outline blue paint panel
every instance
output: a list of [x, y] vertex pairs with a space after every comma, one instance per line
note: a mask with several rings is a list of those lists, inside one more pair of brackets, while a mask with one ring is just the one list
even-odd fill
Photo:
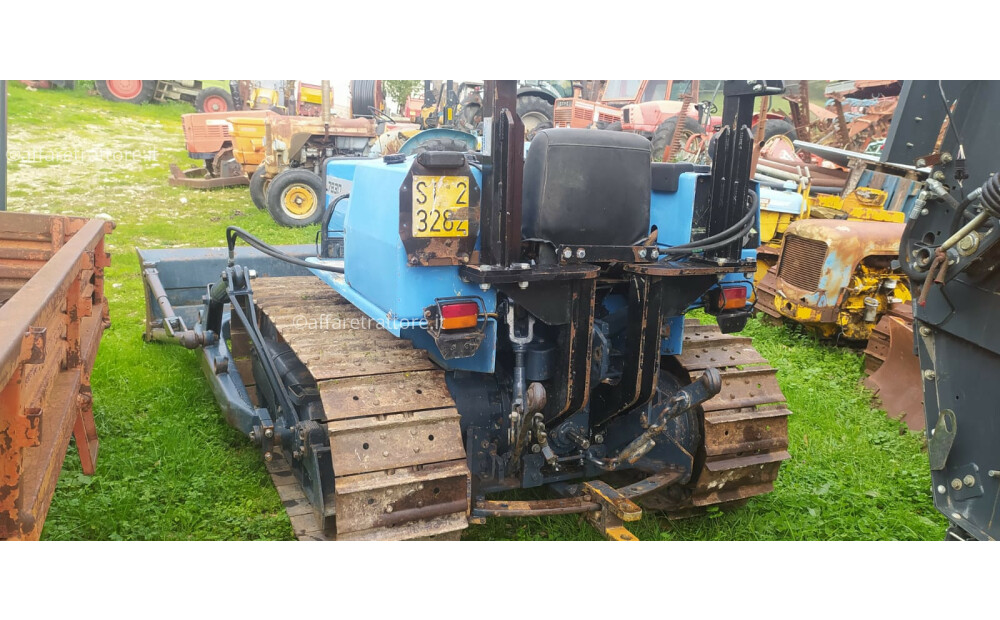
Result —
[[699, 175], [694, 173], [682, 173], [679, 178], [677, 191], [673, 193], [653, 191], [651, 197], [650, 226], [658, 228], [658, 242], [664, 245], [672, 246], [691, 242], [691, 229], [692, 225], [696, 180]]
[[[350, 181], [350, 197], [340, 202], [330, 223], [331, 234], [343, 230], [345, 274], [312, 271], [366, 314], [396, 336], [411, 339], [415, 345], [428, 350], [434, 358], [440, 359], [433, 341], [420, 326], [424, 325], [423, 311], [439, 297], [474, 296], [483, 300], [487, 312], [496, 312], [496, 290], [481, 291], [477, 285], [463, 282], [458, 275], [458, 267], [413, 267], [408, 264], [406, 252], [399, 237], [399, 190], [410, 168], [411, 159], [399, 164], [387, 164], [381, 159], [364, 160], [329, 160], [326, 177]], [[446, 368], [493, 372], [496, 345], [496, 330], [494, 322], [490, 320], [485, 341], [474, 358], [441, 362]], [[481, 173], [476, 169], [471, 169], [476, 181], [481, 184]], [[309, 259], [321, 263], [322, 259]]]

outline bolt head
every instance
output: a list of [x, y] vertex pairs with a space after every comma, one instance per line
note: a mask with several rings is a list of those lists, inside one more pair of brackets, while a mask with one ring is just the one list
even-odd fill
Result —
[[564, 259], [568, 259], [572, 258], [573, 254], [573, 252], [571, 248], [568, 247], [563, 249], [562, 254], [562, 255]]
[[529, 283], [526, 281], [522, 281], [518, 282], [519, 289], [524, 289], [528, 288]]
[[491, 285], [488, 283], [479, 283], [479, 288], [483, 291], [487, 291], [489, 290]]
[[660, 253], [658, 249], [654, 248], [653, 248], [650, 253], [651, 258], [656, 259], [659, 257]]
[[963, 483], [967, 486], [970, 487], [974, 486], [976, 481], [974, 476], [970, 475], [966, 475], [963, 479]]
[[264, 455], [264, 459], [266, 462], [270, 462], [273, 460], [273, 456], [271, 452], [266, 452]]
[[946, 491], [946, 487], [943, 485], [938, 485], [936, 489], [939, 494], [944, 494]]
[[264, 432], [264, 436], [267, 438], [273, 438], [274, 432], [273, 434], [273, 429], [267, 428]]
[[950, 483], [952, 489], [958, 491], [956, 490], [960, 490], [963, 486], [963, 483], [961, 479], [955, 478]]
[[923, 336], [931, 336], [931, 329], [925, 326], [920, 328], [919, 333]]
[[541, 446], [538, 444], [534, 444], [532, 447], [532, 453], [539, 453], [541, 450]]
[[647, 256], [647, 252], [645, 248], [641, 249], [640, 249], [638, 253], [639, 257], [645, 259]]
[[576, 252], [576, 256], [578, 259], [582, 259], [586, 257], [586, 252], [583, 248], [579, 248]]
[[597, 434], [594, 438], [595, 443], [599, 444], [603, 444], [604, 438], [602, 434]]
[[923, 373], [923, 378], [926, 380], [934, 380], [936, 377], [936, 373], [932, 370], [927, 369]]

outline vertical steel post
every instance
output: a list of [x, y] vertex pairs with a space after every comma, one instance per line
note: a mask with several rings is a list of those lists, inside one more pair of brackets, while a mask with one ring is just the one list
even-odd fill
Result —
[[5, 80], [0, 80], [0, 211], [6, 211], [7, 201], [7, 86]]
[[508, 267], [520, 259], [521, 231], [521, 200], [524, 158], [524, 127], [516, 113], [517, 81], [487, 81], [485, 86], [484, 118], [490, 121], [484, 124], [490, 133], [489, 152], [484, 154], [484, 184], [481, 208], [481, 264]]

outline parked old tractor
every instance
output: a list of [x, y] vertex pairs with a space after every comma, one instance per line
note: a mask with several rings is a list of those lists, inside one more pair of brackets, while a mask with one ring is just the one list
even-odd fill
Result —
[[[654, 159], [700, 163], [707, 160], [712, 149], [710, 141], [720, 123], [715, 102], [720, 82], [691, 80], [609, 80], [605, 84], [598, 101], [591, 101], [581, 98], [562, 98], [555, 102], [554, 127], [591, 128], [617, 130], [639, 134], [651, 140]], [[787, 135], [795, 139], [795, 128], [781, 114], [766, 112], [764, 141], [776, 135]], [[756, 137], [759, 114], [755, 113], [751, 118], [750, 128]], [[708, 99], [700, 100], [701, 95], [708, 95]]]
[[[324, 165], [328, 198], [318, 251], [313, 245], [274, 247], [233, 226], [227, 230], [228, 249], [139, 250], [147, 299], [147, 339], [178, 343], [200, 351], [203, 368], [227, 420], [259, 446], [300, 539], [389, 539], [456, 536], [470, 524], [501, 517], [583, 514], [609, 539], [635, 540], [624, 524], [641, 519], [643, 508], [685, 514], [712, 505], [731, 505], [770, 491], [787, 451], [787, 407], [774, 370], [739, 332], [748, 320], [759, 208], [750, 168], [754, 141], [748, 129], [756, 95], [781, 92], [781, 82], [727, 82], [719, 152], [710, 173], [686, 164], [652, 163], [648, 139], [628, 133], [554, 129], [539, 132], [524, 155], [524, 129], [516, 112], [516, 82], [486, 82], [483, 101], [491, 149], [482, 153], [428, 150], [379, 158], [332, 158]], [[505, 490], [544, 487], [552, 492], [547, 499], [512, 501], [490, 497]], [[715, 317], [717, 326], [685, 321], [685, 313], [699, 306]]]
[[202, 81], [192, 80], [95, 80], [95, 88], [101, 96], [110, 101], [140, 104], [151, 102], [184, 101], [192, 104], [198, 112], [223, 112], [235, 110], [232, 94], [225, 89], [217, 87], [203, 87]]

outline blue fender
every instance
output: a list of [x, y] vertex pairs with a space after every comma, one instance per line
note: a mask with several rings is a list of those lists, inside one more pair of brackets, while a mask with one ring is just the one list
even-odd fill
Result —
[[414, 150], [426, 142], [433, 139], [448, 138], [465, 142], [471, 151], [477, 151], [477, 141], [475, 136], [471, 134], [453, 129], [443, 128], [435, 128], [422, 131], [407, 140], [399, 150], [399, 154], [412, 155]]

